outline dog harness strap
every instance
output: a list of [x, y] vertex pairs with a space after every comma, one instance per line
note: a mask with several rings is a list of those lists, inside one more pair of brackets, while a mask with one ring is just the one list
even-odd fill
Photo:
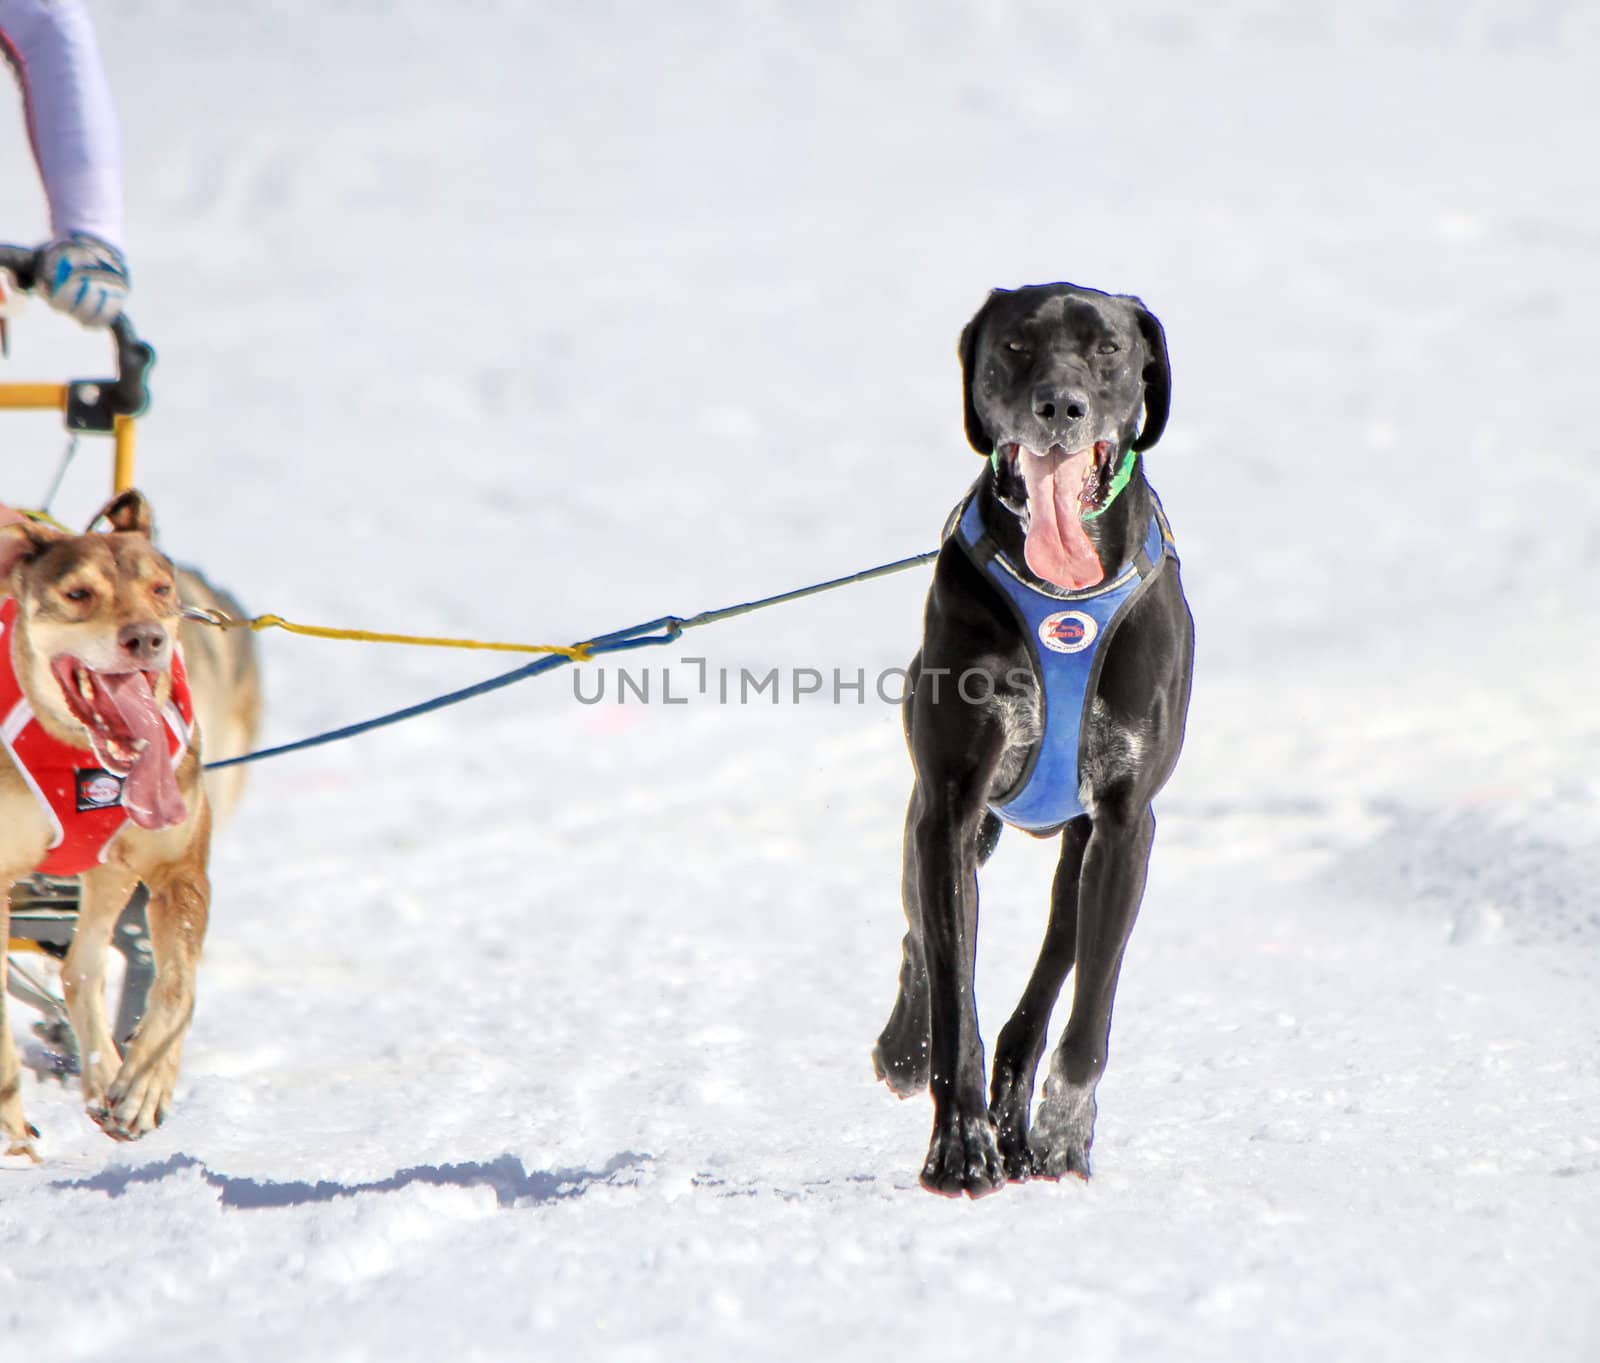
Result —
[[1009, 824], [1043, 836], [1086, 812], [1079, 797], [1083, 737], [1107, 645], [1131, 606], [1153, 580], [1167, 557], [1177, 559], [1170, 529], [1153, 490], [1151, 522], [1136, 555], [1111, 581], [1078, 592], [1052, 588], [1017, 569], [985, 529], [975, 490], [953, 518], [953, 536], [1007, 602], [1028, 645], [1031, 664], [1040, 689], [1042, 735], [1029, 754], [1016, 784], [989, 807]]
[[[48, 851], [35, 872], [65, 877], [79, 874], [104, 861], [110, 846], [129, 821], [122, 803], [124, 779], [100, 767], [92, 751], [59, 741], [38, 722], [16, 673], [14, 652], [18, 609], [15, 597], [6, 597], [0, 605], [0, 739], [18, 770], [35, 795], [54, 832]], [[171, 697], [164, 708], [169, 756], [175, 768], [188, 748], [194, 716], [192, 696], [180, 650], [173, 651]]]

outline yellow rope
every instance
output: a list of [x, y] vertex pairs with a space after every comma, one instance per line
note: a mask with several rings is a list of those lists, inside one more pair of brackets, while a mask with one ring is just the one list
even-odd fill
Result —
[[31, 521], [44, 524], [70, 534], [73, 531], [46, 511], [23, 508], [9, 508]]
[[326, 639], [507, 652], [561, 655], [574, 661], [588, 661], [591, 655], [589, 643], [570, 646], [539, 645], [388, 633], [297, 624], [274, 614], [265, 614], [246, 620], [232, 618], [219, 611], [191, 608], [185, 612], [189, 617], [223, 628], [248, 628], [257, 632], [269, 628], [279, 628], [292, 633]]
[[[590, 661], [590, 645], [585, 643], [571, 646], [540, 645], [399, 634], [298, 624], [274, 614], [265, 614], [246, 620], [235, 619], [217, 610], [190, 607], [185, 610], [186, 617], [221, 628], [248, 628], [257, 632], [270, 628], [279, 628], [291, 633], [325, 639], [504, 652], [559, 655], [578, 662]], [[59, 529], [67, 529], [46, 512], [27, 509], [17, 509], [30, 520], [47, 524]]]

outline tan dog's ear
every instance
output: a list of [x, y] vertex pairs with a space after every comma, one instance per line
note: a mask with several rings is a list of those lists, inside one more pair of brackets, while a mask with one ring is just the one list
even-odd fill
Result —
[[103, 519], [110, 523], [111, 533], [135, 533], [150, 538], [153, 533], [153, 518], [148, 502], [139, 491], [131, 489], [120, 494], [104, 506], [90, 521], [86, 531], [91, 531]]
[[11, 579], [18, 567], [42, 554], [55, 544], [69, 538], [65, 533], [49, 525], [24, 518], [0, 525], [0, 588], [8, 587]]

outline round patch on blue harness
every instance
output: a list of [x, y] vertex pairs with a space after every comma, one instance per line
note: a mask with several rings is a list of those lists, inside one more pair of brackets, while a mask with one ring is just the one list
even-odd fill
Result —
[[1097, 635], [1099, 626], [1093, 617], [1083, 612], [1070, 610], [1050, 614], [1041, 621], [1037, 631], [1040, 642], [1047, 648], [1060, 653], [1077, 653], [1089, 647]]

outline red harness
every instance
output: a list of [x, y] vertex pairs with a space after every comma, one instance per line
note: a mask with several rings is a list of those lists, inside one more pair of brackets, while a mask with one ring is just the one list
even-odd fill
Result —
[[[0, 740], [38, 799], [55, 832], [47, 854], [35, 870], [47, 875], [74, 876], [104, 861], [109, 847], [129, 821], [122, 804], [123, 779], [97, 765], [93, 752], [55, 739], [37, 720], [17, 677], [14, 654], [17, 601], [9, 596], [0, 605]], [[171, 667], [171, 695], [164, 709], [169, 755], [175, 768], [189, 746], [194, 706], [181, 651], [174, 649]]]

